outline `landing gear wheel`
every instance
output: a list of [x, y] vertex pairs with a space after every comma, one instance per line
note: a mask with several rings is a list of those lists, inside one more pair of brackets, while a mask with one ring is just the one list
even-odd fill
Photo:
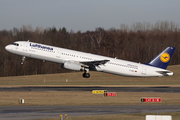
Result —
[[83, 76], [85, 78], [89, 78], [90, 76], [90, 74], [88, 73], [83, 73], [82, 77]]

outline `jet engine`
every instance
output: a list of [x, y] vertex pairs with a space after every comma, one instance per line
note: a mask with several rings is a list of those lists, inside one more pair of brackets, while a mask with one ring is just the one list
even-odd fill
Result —
[[84, 70], [83, 69], [80, 64], [75, 63], [71, 62], [66, 62], [60, 66], [63, 68], [71, 70], [78, 71]]

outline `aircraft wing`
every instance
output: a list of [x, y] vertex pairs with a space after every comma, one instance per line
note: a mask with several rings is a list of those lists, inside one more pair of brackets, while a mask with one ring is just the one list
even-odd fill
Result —
[[108, 62], [110, 60], [97, 60], [99, 61], [94, 61], [80, 62], [80, 63], [90, 67], [94, 67], [97, 66], [102, 65]]

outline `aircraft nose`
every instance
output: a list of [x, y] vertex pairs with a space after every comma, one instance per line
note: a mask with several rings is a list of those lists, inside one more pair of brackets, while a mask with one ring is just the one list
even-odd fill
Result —
[[8, 45], [4, 48], [8, 51], [10, 50], [10, 46]]

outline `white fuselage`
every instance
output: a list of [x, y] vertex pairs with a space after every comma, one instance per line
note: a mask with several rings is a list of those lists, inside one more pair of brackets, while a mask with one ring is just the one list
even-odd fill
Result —
[[104, 60], [108, 60], [110, 61], [105, 64], [101, 65], [95, 69], [98, 71], [109, 73], [126, 76], [146, 77], [157, 76], [165, 76], [156, 71], [163, 71], [168, 72], [168, 75], [173, 75], [173, 72], [167, 70], [138, 63], [123, 60], [107, 57], [98, 55], [72, 50], [57, 47], [41, 44], [32, 42], [18, 41], [20, 42], [15, 42], [19, 44], [19, 46], [11, 45], [7, 45], [6, 48], [9, 52], [19, 55], [28, 57], [42, 60], [49, 61], [62, 64], [67, 61], [73, 61], [82, 62], [91, 61]]

